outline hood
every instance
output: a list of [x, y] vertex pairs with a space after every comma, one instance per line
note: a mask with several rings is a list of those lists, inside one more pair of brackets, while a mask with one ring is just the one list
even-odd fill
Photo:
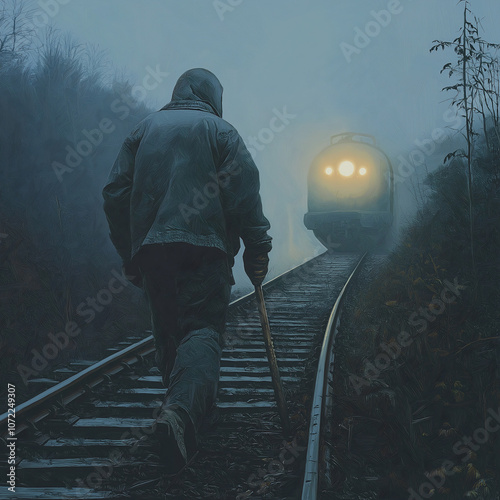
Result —
[[179, 101], [193, 101], [202, 102], [209, 105], [215, 114], [222, 118], [222, 96], [223, 88], [216, 76], [208, 70], [201, 68], [196, 68], [187, 71], [180, 76], [174, 88], [171, 103]]

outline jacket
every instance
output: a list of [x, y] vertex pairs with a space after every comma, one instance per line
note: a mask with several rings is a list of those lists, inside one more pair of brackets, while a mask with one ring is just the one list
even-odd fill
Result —
[[159, 243], [183, 242], [198, 246], [215, 247], [225, 252], [232, 267], [242, 239], [247, 250], [261, 254], [271, 251], [271, 238], [267, 233], [271, 225], [263, 213], [259, 190], [260, 186], [258, 170], [242, 139], [234, 127], [222, 119], [222, 87], [215, 75], [204, 69], [193, 69], [183, 74], [175, 85], [171, 102], [142, 120], [125, 140], [117, 157], [103, 191], [104, 209], [110, 229], [110, 238], [126, 266], [131, 261], [143, 245]]

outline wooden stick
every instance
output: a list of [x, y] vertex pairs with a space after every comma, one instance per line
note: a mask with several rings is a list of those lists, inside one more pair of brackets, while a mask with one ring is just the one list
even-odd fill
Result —
[[290, 434], [290, 423], [282, 386], [275, 352], [268, 319], [263, 293], [261, 284], [260, 286], [255, 286], [255, 291], [265, 343], [267, 355], [270, 367], [272, 381], [275, 397], [277, 403], [279, 414], [285, 436]]

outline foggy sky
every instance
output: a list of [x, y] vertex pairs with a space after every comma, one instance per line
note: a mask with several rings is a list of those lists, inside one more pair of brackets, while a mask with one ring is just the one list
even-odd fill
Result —
[[[442, 66], [452, 58], [451, 52], [428, 53], [434, 39], [453, 40], [458, 34], [463, 10], [456, 0], [244, 0], [233, 7], [240, 0], [221, 0], [218, 5], [227, 4], [231, 8], [219, 15], [212, 0], [65, 0], [51, 20], [54, 26], [71, 33], [78, 42], [98, 44], [115, 67], [124, 71], [135, 82], [141, 82], [147, 72], [146, 67], [158, 68], [169, 73], [156, 88], [148, 92], [146, 102], [156, 109], [169, 102], [175, 79], [191, 67], [205, 67], [216, 74], [224, 87], [224, 118], [234, 125], [245, 140], [269, 125], [275, 109], [296, 115], [255, 157], [260, 170], [264, 210], [271, 222], [275, 248], [271, 255], [273, 276], [322, 249], [311, 233], [303, 227], [302, 218], [306, 210], [306, 178], [309, 165], [316, 154], [328, 144], [330, 135], [346, 131], [365, 132], [376, 136], [382, 149], [392, 158], [415, 147], [414, 141], [428, 138], [433, 129], [449, 125], [442, 117], [448, 106], [440, 89], [449, 83], [447, 76], [438, 74]], [[343, 42], [353, 45], [356, 27], [363, 31], [368, 23], [375, 20], [372, 11], [386, 10], [390, 5], [398, 11], [376, 36], [348, 62], [341, 48]], [[472, 0], [474, 13], [483, 19], [484, 38], [499, 43], [500, 2], [496, 0]]]

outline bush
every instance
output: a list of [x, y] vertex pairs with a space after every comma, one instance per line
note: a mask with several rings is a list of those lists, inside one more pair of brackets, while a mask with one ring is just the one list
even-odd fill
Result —
[[[141, 102], [130, 108], [126, 118], [113, 112], [112, 103], [125, 94], [133, 102], [130, 83], [124, 81], [108, 84], [97, 63], [96, 53], [50, 31], [46, 42], [28, 66], [28, 58], [7, 56], [3, 51], [0, 70], [0, 232], [4, 235], [0, 241], [0, 275], [2, 296], [0, 322], [2, 357], [1, 373], [11, 382], [19, 382], [18, 364], [30, 366], [33, 348], [41, 349], [46, 342], [48, 333], [62, 331], [69, 320], [85, 325], [83, 332], [67, 350], [49, 364], [51, 368], [71, 357], [103, 357], [103, 348], [127, 333], [142, 334], [149, 321], [141, 296], [130, 286], [117, 296], [87, 325], [78, 313], [78, 305], [88, 297], [94, 297], [109, 281], [113, 270], [120, 271], [121, 262], [109, 240], [107, 223], [102, 208], [101, 191], [123, 140], [132, 128], [150, 111]], [[130, 300], [137, 304], [137, 314], [130, 310]]]

